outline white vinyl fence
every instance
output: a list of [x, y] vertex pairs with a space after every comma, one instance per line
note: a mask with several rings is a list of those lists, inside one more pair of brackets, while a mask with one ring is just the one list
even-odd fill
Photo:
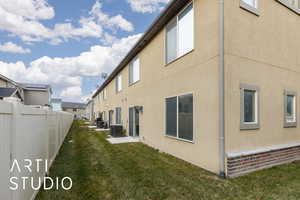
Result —
[[[34, 185], [37, 186], [39, 177], [40, 177], [42, 181], [46, 173], [45, 168], [49, 169], [59, 150], [70, 128], [73, 121], [73, 115], [65, 112], [56, 112], [40, 108], [34, 108], [30, 106], [25, 106], [17, 102], [6, 102], [0, 100], [0, 200], [33, 200], [38, 191], [32, 188], [30, 180], [31, 176], [35, 180]], [[11, 186], [16, 187], [16, 185], [13, 185], [9, 178], [14, 177], [13, 182], [18, 184], [18, 190], [14, 190], [10, 189]], [[28, 165], [29, 161], [24, 159], [29, 159], [32, 163], [30, 168], [32, 172], [23, 166]], [[28, 177], [28, 179], [25, 185], [23, 185], [23, 177]], [[39, 163], [39, 171], [36, 159], [42, 159]], [[19, 165], [20, 170], [16, 167], [15, 162]], [[15, 166], [12, 172], [10, 170], [12, 166]]]

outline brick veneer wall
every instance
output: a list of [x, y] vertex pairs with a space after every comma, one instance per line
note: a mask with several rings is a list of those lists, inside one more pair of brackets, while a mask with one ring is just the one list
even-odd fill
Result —
[[249, 155], [243, 155], [232, 157], [227, 157], [227, 176], [230, 177], [234, 177], [262, 169], [285, 163], [288, 163], [296, 160], [300, 160], [300, 146], [293, 146], [295, 147], [291, 147], [273, 150], [258, 153], [254, 153]]

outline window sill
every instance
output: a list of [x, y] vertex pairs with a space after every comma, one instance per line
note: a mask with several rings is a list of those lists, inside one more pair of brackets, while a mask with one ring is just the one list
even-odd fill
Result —
[[182, 139], [177, 137], [166, 135], [164, 136], [171, 139], [173, 139], [181, 141], [188, 143], [195, 144], [194, 140], [190, 141], [191, 140]]
[[285, 122], [284, 124], [284, 128], [297, 128], [297, 122]]
[[243, 123], [240, 125], [240, 130], [256, 130], [260, 129], [260, 125], [257, 123], [245, 123], [247, 124]]
[[299, 15], [300, 15], [300, 9], [294, 7], [286, 0], [277, 0], [278, 2], [294, 12]]
[[129, 83], [129, 87], [135, 85], [141, 81], [139, 79], [138, 81], [131, 83]]
[[166, 68], [167, 66], [172, 64], [173, 63], [186, 56], [189, 54], [190, 54], [195, 50], [193, 49], [184, 54], [176, 58], [168, 63], [166, 61], [165, 66]]
[[245, 10], [257, 16], [261, 15], [260, 14], [259, 11], [260, 10], [256, 8], [251, 6], [252, 5], [250, 5], [246, 3], [242, 0], [240, 0], [240, 7]]

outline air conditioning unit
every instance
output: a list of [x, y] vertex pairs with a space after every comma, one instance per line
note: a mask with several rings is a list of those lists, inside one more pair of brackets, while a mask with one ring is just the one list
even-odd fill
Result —
[[114, 124], [116, 125], [111, 125], [110, 128], [110, 135], [113, 137], [122, 137], [123, 135], [123, 127], [122, 125], [118, 125]]

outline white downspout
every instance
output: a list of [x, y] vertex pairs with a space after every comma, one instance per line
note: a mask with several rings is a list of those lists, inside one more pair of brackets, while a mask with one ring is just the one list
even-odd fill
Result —
[[219, 26], [219, 54], [220, 58], [219, 65], [219, 160], [220, 176], [224, 178], [226, 177], [225, 166], [225, 81], [224, 60], [224, 0], [219, 0], [220, 5], [219, 8], [220, 21]]

